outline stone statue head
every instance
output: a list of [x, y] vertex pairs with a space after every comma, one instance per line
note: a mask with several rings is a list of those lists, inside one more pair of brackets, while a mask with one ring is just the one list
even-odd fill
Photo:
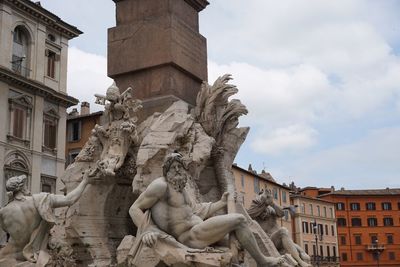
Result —
[[115, 81], [107, 90], [106, 95], [106, 99], [110, 101], [110, 102], [114, 102], [114, 103], [118, 101], [120, 96], [119, 88], [116, 86]]
[[26, 175], [21, 175], [19, 176], [15, 176], [8, 179], [6, 183], [6, 191], [9, 192], [15, 193], [20, 191], [24, 189], [27, 177]]
[[167, 155], [164, 162], [163, 167], [163, 174], [169, 184], [176, 190], [180, 192], [185, 188], [188, 178], [187, 168], [185, 163], [181, 154], [177, 152], [175, 152]]

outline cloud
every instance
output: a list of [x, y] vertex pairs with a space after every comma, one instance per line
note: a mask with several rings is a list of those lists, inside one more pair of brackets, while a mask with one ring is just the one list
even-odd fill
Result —
[[306, 126], [302, 125], [291, 125], [285, 128], [281, 128], [273, 129], [273, 131], [256, 137], [256, 138], [251, 144], [251, 146], [254, 151], [273, 156], [285, 154], [290, 153], [298, 153], [303, 151], [311, 147], [316, 143], [317, 131]]
[[309, 156], [303, 158], [290, 167], [290, 171], [286, 170], [286, 176], [293, 176], [303, 184], [316, 184], [326, 186], [334, 185], [338, 187], [345, 185], [351, 188], [371, 188], [378, 187], [382, 188], [387, 186], [392, 187], [400, 187], [398, 176], [400, 172], [400, 165], [398, 164], [400, 157], [400, 152], [398, 148], [400, 147], [400, 127], [393, 127], [389, 128], [383, 128], [369, 131], [364, 137], [350, 144], [345, 144], [310, 154]]
[[98, 111], [103, 109], [102, 107], [94, 103], [95, 98], [94, 93], [105, 94], [106, 90], [112, 83], [112, 79], [107, 77], [107, 61], [105, 57], [83, 51], [75, 47], [69, 48], [68, 65], [68, 80], [67, 89], [68, 94], [82, 101], [88, 101], [91, 105], [91, 111]]

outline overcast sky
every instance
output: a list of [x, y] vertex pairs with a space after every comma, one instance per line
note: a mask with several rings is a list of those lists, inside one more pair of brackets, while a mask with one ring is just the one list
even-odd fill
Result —
[[[327, 1], [275, 0], [211, 0], [209, 5], [200, 15], [200, 31], [208, 39], [209, 82], [226, 73], [231, 73], [240, 92], [238, 96], [249, 109], [249, 115], [241, 120], [241, 125], [251, 127], [251, 131], [236, 160], [239, 166], [246, 168], [250, 162], [257, 171], [264, 169], [269, 172], [281, 183], [294, 181], [298, 186], [330, 186], [350, 188], [373, 188], [400, 187], [400, 1], [370, 1], [344, 0]], [[57, 14], [64, 20], [84, 31], [83, 35], [71, 41], [69, 53], [68, 93], [82, 101], [93, 102], [93, 93], [103, 93], [112, 82], [106, 75], [107, 29], [115, 25], [115, 11], [114, 2], [110, 0], [41, 0], [42, 6]]]

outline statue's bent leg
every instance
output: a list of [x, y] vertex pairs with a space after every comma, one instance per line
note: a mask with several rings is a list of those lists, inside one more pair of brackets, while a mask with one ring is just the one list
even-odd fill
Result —
[[203, 248], [212, 244], [222, 239], [227, 234], [234, 231], [239, 242], [249, 253], [255, 260], [259, 266], [277, 266], [284, 260], [280, 258], [265, 257], [260, 250], [254, 237], [247, 224], [246, 218], [240, 214], [228, 214], [213, 217], [195, 226], [189, 231], [179, 237], [179, 241], [192, 248]]
[[221, 240], [225, 237], [225, 235], [235, 230], [240, 223], [245, 222], [244, 216], [240, 214], [226, 214], [212, 217], [199, 224], [195, 225], [191, 230], [181, 235], [178, 239], [180, 242], [192, 248], [204, 248]]

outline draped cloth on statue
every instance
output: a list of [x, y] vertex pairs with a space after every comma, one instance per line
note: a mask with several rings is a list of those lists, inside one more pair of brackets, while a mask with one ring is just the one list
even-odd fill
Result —
[[51, 195], [48, 193], [42, 193], [38, 194], [34, 194], [33, 197], [35, 206], [42, 220], [38, 227], [34, 230], [31, 236], [30, 242], [25, 246], [23, 250], [23, 254], [26, 259], [31, 262], [36, 262], [36, 266], [45, 266], [50, 258], [47, 249], [48, 238], [49, 232], [55, 223], [56, 219], [51, 203]]

